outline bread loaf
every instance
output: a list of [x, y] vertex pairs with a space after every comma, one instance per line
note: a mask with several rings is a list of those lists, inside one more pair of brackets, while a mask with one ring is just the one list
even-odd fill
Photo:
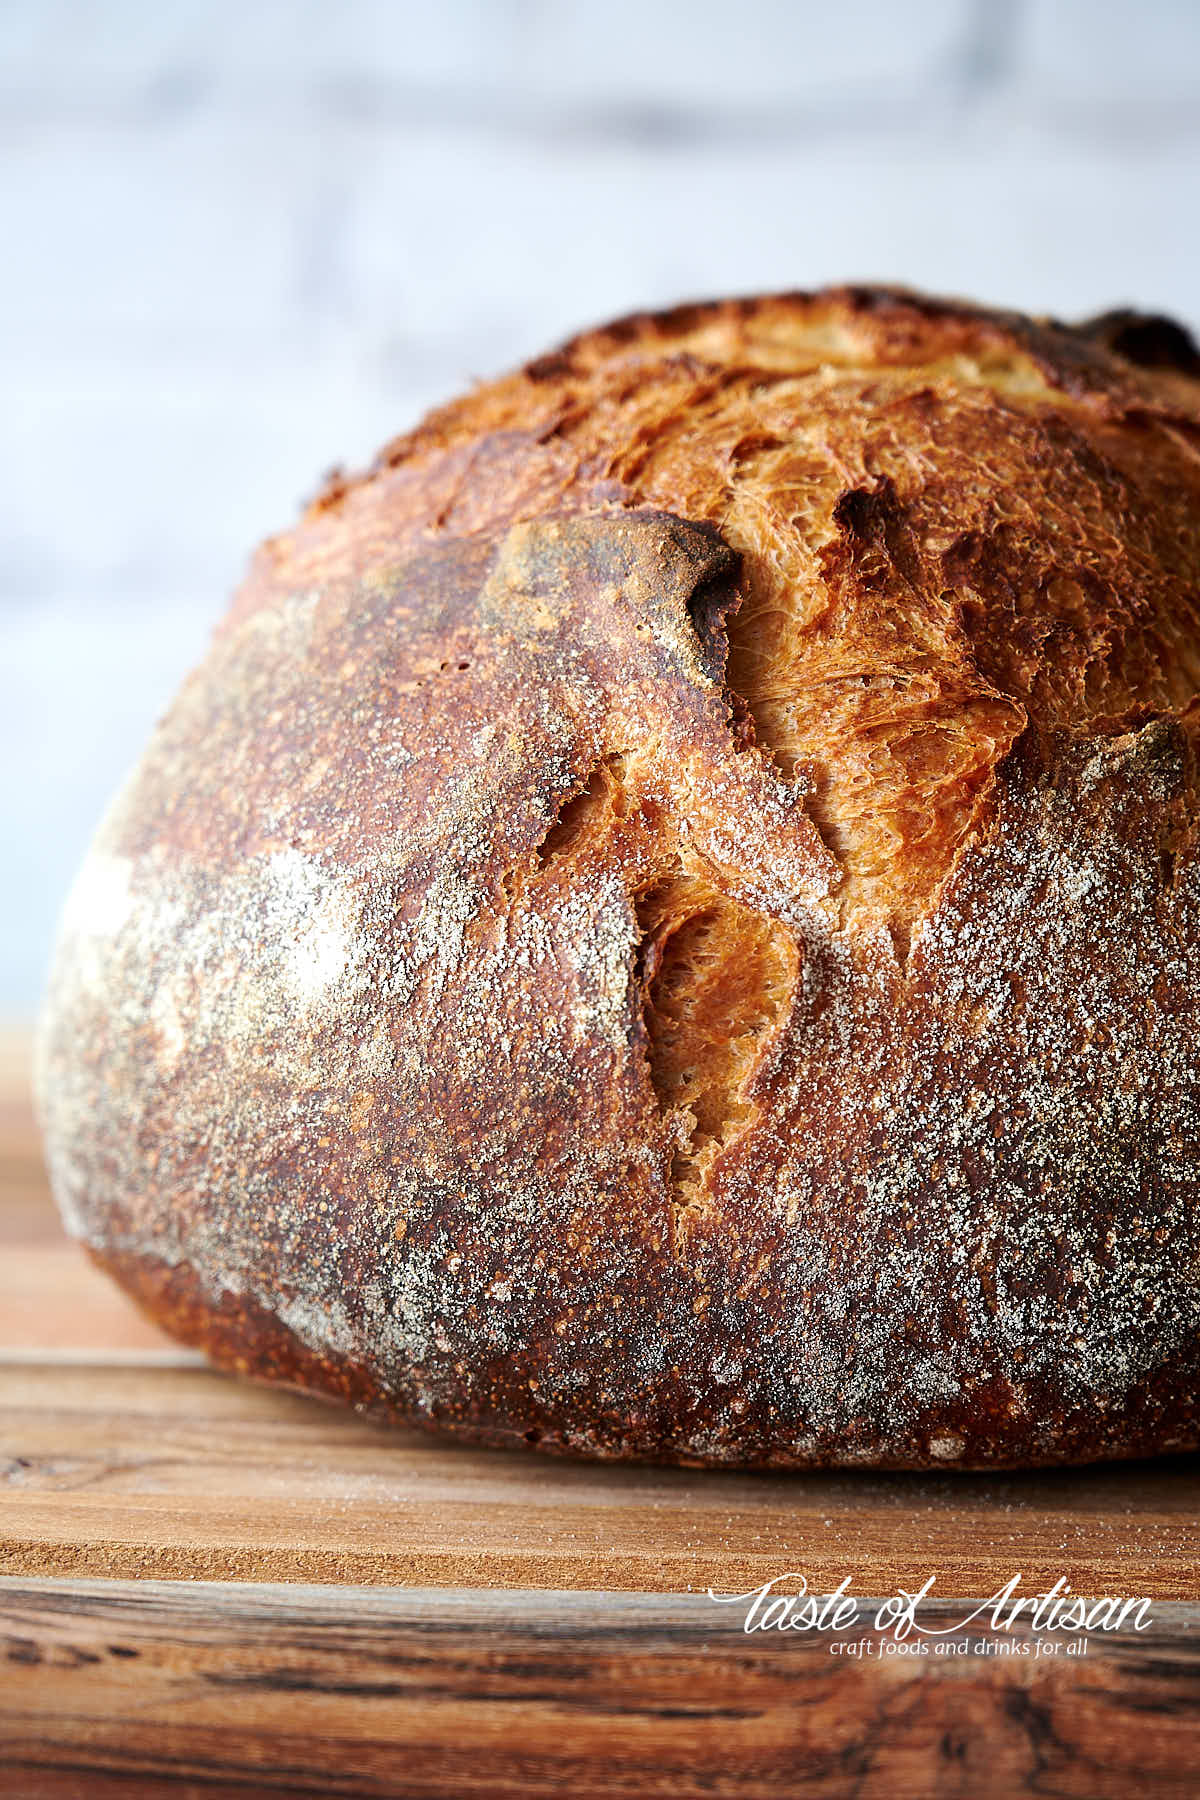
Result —
[[894, 291], [849, 289], [690, 306], [601, 328], [433, 414], [356, 479], [334, 478], [292, 532], [270, 541], [101, 829], [66, 911], [39, 1046], [39, 1091], [53, 1181], [68, 1225], [157, 1322], [223, 1366], [496, 1444], [715, 1465], [989, 1466], [1143, 1454], [1200, 1444], [1200, 911], [1196, 740], [1200, 683], [1200, 358], [1180, 327], [1119, 314], [1076, 329]]

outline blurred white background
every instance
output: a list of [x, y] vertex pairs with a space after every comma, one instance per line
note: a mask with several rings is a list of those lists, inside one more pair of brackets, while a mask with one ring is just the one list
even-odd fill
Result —
[[889, 278], [1071, 317], [1130, 302], [1200, 324], [1200, 4], [1195, 0], [740, 0], [608, 0], [602, 5], [533, 0], [2, 0], [0, 7], [0, 348], [4, 399], [0, 440], [0, 754], [3, 770], [0, 1015], [28, 1016], [41, 988], [56, 910], [101, 809], [204, 641], [256, 539], [287, 522], [329, 464], [360, 462], [428, 405], [606, 315], [687, 297], [851, 278]]

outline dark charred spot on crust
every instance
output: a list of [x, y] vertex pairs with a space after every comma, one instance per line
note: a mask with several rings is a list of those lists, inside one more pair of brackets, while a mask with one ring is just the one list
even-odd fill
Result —
[[[602, 327], [600, 335], [615, 344], [630, 344], [649, 333], [667, 337], [684, 335], [701, 327], [715, 314], [723, 310], [727, 303], [720, 301], [696, 301], [682, 303], [660, 311], [639, 311], [624, 316]], [[565, 348], [569, 350], [583, 339], [573, 339]]]
[[1177, 862], [1177, 853], [1173, 846], [1167, 845], [1160, 850], [1160, 874], [1161, 884], [1165, 890], [1174, 886]]
[[882, 489], [855, 488], [844, 492], [835, 505], [833, 511], [834, 522], [843, 530], [868, 542], [876, 541], [879, 534], [877, 527], [884, 514], [884, 495]]
[[833, 508], [834, 521], [849, 538], [864, 547], [882, 552], [892, 566], [911, 584], [917, 584], [921, 576], [919, 551], [903, 505], [891, 480], [885, 477], [873, 488], [858, 487], [844, 492]]
[[316, 492], [307, 503], [308, 510], [314, 513], [336, 509], [349, 491], [355, 479], [342, 465], [334, 465], [322, 476]]
[[706, 664], [718, 674], [723, 671], [728, 651], [726, 621], [740, 599], [734, 584], [738, 560], [731, 555], [724, 559], [715, 571], [702, 579], [687, 600], [687, 610], [704, 652]]
[[573, 370], [572, 360], [565, 350], [560, 349], [543, 355], [526, 364], [524, 370], [525, 375], [534, 382], [546, 382], [570, 376]]
[[1131, 309], [1116, 309], [1087, 320], [1077, 328], [1081, 334], [1114, 354], [1139, 367], [1170, 370], [1200, 378], [1200, 349], [1186, 327], [1164, 315], [1141, 313]]

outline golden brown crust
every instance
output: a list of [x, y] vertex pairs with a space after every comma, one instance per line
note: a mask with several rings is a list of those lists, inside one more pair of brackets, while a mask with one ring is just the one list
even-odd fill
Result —
[[227, 1363], [405, 1417], [556, 1449], [718, 1463], [1002, 1464], [1142, 1453], [1200, 1442], [1196, 779], [1190, 703], [1200, 688], [1200, 383], [1188, 339], [1164, 322], [1111, 317], [1078, 331], [901, 293], [843, 290], [692, 307], [617, 322], [434, 414], [359, 479], [332, 484], [291, 533], [265, 546], [228, 620], [102, 830], [66, 920], [43, 1037], [41, 1092], [55, 1184], [72, 1227], [161, 1321]]

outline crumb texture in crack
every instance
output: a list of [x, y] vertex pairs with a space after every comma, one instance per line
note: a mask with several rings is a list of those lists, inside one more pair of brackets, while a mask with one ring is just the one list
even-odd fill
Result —
[[703, 1206], [709, 1172], [720, 1153], [752, 1123], [757, 1110], [751, 1092], [753, 1072], [766, 1053], [773, 1031], [788, 1011], [797, 980], [798, 956], [794, 940], [782, 926], [716, 890], [701, 868], [688, 869], [679, 860], [637, 900], [637, 915], [643, 936], [641, 957], [651, 1077], [662, 1109], [676, 1133], [671, 1182], [678, 1207]]
[[628, 809], [625, 781], [626, 758], [619, 753], [605, 758], [594, 767], [584, 787], [567, 800], [537, 850], [537, 861], [543, 869], [559, 861], [568, 862], [587, 846], [595, 844], [604, 833], [605, 826], [612, 826], [625, 817]]
[[669, 1178], [674, 1208], [703, 1210], [710, 1194], [710, 1176], [720, 1155], [751, 1127], [760, 1110], [753, 1092], [755, 1071], [767, 1056], [776, 1030], [789, 1016], [801, 964], [795, 936], [772, 918], [724, 892], [711, 869], [681, 841], [677, 826], [647, 791], [647, 771], [635, 754], [612, 754], [597, 763], [584, 787], [568, 800], [537, 851], [537, 866], [547, 877], [567, 886], [589, 882], [589, 870], [619, 866], [628, 871], [638, 939], [630, 948], [632, 978], [641, 997], [649, 1077], [672, 1145]]

